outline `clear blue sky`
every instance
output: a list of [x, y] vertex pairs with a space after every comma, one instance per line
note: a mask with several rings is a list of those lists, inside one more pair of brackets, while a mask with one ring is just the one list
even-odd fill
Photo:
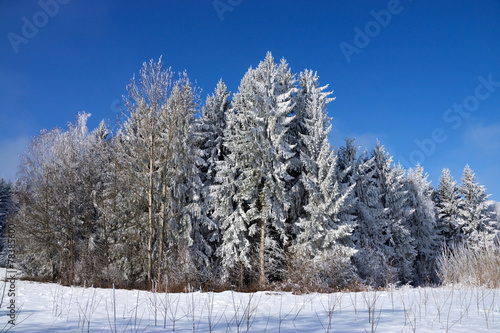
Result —
[[95, 127], [102, 118], [115, 123], [118, 103], [134, 73], [138, 72], [143, 62], [163, 56], [164, 63], [177, 71], [185, 70], [202, 90], [202, 100], [212, 92], [221, 77], [233, 93], [250, 65], [255, 67], [270, 50], [277, 59], [286, 57], [294, 73], [309, 68], [317, 71], [322, 84], [329, 84], [336, 98], [328, 110], [333, 119], [332, 144], [338, 147], [346, 136], [355, 136], [360, 144], [371, 149], [378, 138], [393, 156], [405, 164], [420, 161], [436, 186], [443, 167], [449, 168], [458, 182], [467, 162], [475, 172], [479, 182], [486, 186], [493, 199], [500, 200], [500, 0], [460, 1], [402, 0], [398, 1], [304, 1], [234, 0], [132, 1], [62, 0], [56, 9], [52, 0], [32, 1], [0, 1], [0, 177], [14, 179], [18, 156], [25, 144], [43, 128], [64, 127], [80, 111], [91, 112], [90, 127]]

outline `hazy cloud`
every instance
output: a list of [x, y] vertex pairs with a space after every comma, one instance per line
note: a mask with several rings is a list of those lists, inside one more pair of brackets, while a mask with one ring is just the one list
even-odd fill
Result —
[[472, 145], [474, 149], [476, 149], [488, 155], [495, 155], [500, 153], [500, 123], [497, 123], [484, 126], [482, 124], [478, 124], [471, 127], [467, 128], [464, 138], [467, 145]]
[[17, 169], [19, 162], [19, 156], [24, 150], [30, 139], [24, 136], [22, 136], [12, 139], [8, 139], [0, 140], [0, 178], [8, 179], [14, 181], [16, 178]]

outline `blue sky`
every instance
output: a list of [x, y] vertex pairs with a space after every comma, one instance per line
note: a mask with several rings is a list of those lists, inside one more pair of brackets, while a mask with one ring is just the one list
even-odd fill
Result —
[[0, 1], [0, 176], [14, 180], [18, 157], [26, 143], [44, 128], [65, 127], [80, 110], [92, 113], [89, 126], [93, 128], [103, 119], [116, 125], [117, 108], [131, 78], [140, 68], [143, 62], [163, 56], [164, 63], [177, 71], [187, 70], [191, 80], [196, 80], [203, 102], [221, 77], [232, 92], [237, 91], [239, 82], [249, 67], [255, 67], [270, 50], [276, 59], [285, 58], [295, 74], [307, 68], [317, 71], [322, 84], [329, 84], [336, 98], [327, 111], [333, 118], [332, 144], [339, 147], [346, 136], [356, 137], [360, 145], [371, 149], [379, 139], [395, 159], [407, 167], [419, 160], [435, 186], [445, 166], [459, 182], [465, 164], [470, 164], [479, 182], [487, 187], [492, 199], [500, 200], [500, 0], [464, 1], [396, 0], [384, 1], [309, 1], [217, 0], [149, 1], [43, 0], [38, 1]]

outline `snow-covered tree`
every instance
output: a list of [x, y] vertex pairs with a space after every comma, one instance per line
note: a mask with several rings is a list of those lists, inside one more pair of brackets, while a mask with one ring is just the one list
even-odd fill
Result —
[[19, 207], [15, 220], [25, 232], [19, 237], [20, 252], [26, 254], [19, 263], [26, 271], [36, 276], [50, 276], [54, 279], [59, 278], [65, 283], [78, 282], [84, 258], [94, 257], [88, 251], [95, 246], [96, 222], [98, 215], [93, 204], [91, 195], [95, 192], [95, 168], [91, 163], [96, 160], [93, 155], [86, 123], [90, 115], [86, 113], [79, 113], [75, 123], [70, 123], [66, 132], [55, 129], [49, 132], [44, 131], [32, 141], [22, 159], [19, 183], [16, 187], [16, 199]]
[[21, 158], [19, 181], [15, 189], [15, 196], [19, 208], [14, 218], [16, 224], [24, 232], [18, 233], [16, 242], [18, 247], [19, 256], [18, 265], [24, 272], [33, 276], [48, 276], [52, 279], [60, 278], [61, 265], [60, 261], [62, 249], [60, 245], [62, 237], [61, 233], [54, 223], [54, 216], [59, 199], [57, 197], [57, 185], [59, 181], [55, 175], [56, 157], [55, 147], [60, 132], [57, 128], [49, 132], [43, 131], [29, 143]]
[[338, 270], [347, 268], [354, 250], [341, 244], [339, 240], [350, 236], [353, 226], [340, 220], [341, 213], [348, 212], [350, 207], [346, 206], [351, 195], [352, 187], [344, 189], [339, 186], [336, 173], [336, 162], [337, 158], [328, 141], [329, 133], [331, 129], [330, 120], [326, 112], [326, 107], [333, 99], [327, 97], [332, 93], [324, 92], [327, 87], [319, 87], [317, 75], [310, 71], [306, 71], [300, 74], [299, 82], [307, 88], [302, 91], [302, 104], [304, 108], [301, 112], [302, 118], [300, 137], [301, 146], [300, 155], [301, 167], [300, 181], [304, 190], [304, 212], [296, 224], [298, 231], [296, 238], [296, 255], [304, 256], [313, 260], [317, 266], [315, 270], [320, 271], [325, 253], [332, 257], [343, 258], [345, 265]]
[[205, 104], [202, 109], [202, 115], [199, 122], [201, 139], [201, 147], [205, 163], [203, 171], [206, 185], [209, 186], [213, 183], [216, 171], [217, 162], [222, 161], [226, 154], [224, 145], [224, 131], [226, 127], [226, 117], [230, 107], [230, 103], [229, 99], [230, 95], [224, 82], [220, 80], [217, 85], [215, 91], [212, 95], [207, 97]]
[[[179, 79], [173, 81], [171, 69], [164, 70], [161, 58], [156, 64], [152, 61], [143, 64], [138, 81], [134, 78], [128, 88], [128, 97], [125, 102], [129, 113], [121, 131], [123, 135], [120, 157], [121, 168], [129, 182], [130, 187], [129, 191], [134, 194], [138, 213], [136, 217], [138, 223], [137, 227], [145, 237], [146, 245], [140, 247], [146, 250], [145, 277], [147, 281], [163, 276], [163, 271], [169, 266], [169, 261], [176, 257], [177, 268], [186, 274], [191, 265], [194, 234], [199, 230], [197, 223], [201, 210], [199, 203], [200, 199], [201, 183], [196, 165], [201, 153], [196, 150], [197, 134], [193, 129], [194, 115], [196, 111], [196, 92], [185, 73], [181, 73]], [[141, 214], [143, 207], [147, 207], [147, 215]]]
[[400, 165], [392, 166], [392, 159], [381, 144], [378, 142], [372, 154], [374, 158], [375, 166], [378, 171], [378, 175], [382, 191], [382, 195], [381, 199], [389, 225], [388, 232], [389, 238], [386, 244], [388, 262], [392, 266], [394, 275], [401, 283], [407, 283], [412, 282], [414, 272], [413, 265], [415, 258], [414, 240], [410, 233], [408, 225], [407, 217], [411, 214], [411, 210], [408, 206], [406, 192], [404, 188], [404, 182], [405, 172]]
[[438, 187], [435, 193], [436, 208], [437, 212], [438, 232], [443, 242], [444, 242], [451, 248], [455, 244], [461, 243], [463, 241], [460, 220], [460, 212], [462, 208], [463, 202], [462, 198], [460, 196], [457, 185], [450, 174], [450, 170], [445, 168], [442, 172]]
[[199, 166], [203, 164], [202, 152], [199, 148], [200, 134], [197, 128], [194, 116], [197, 112], [197, 95], [196, 90], [184, 72], [174, 85], [168, 101], [167, 114], [167, 122], [174, 125], [166, 128], [164, 136], [169, 138], [165, 143], [164, 147], [170, 149], [170, 153], [164, 157], [163, 164], [164, 173], [162, 185], [162, 195], [161, 218], [166, 224], [162, 222], [160, 227], [164, 234], [167, 247], [163, 256], [161, 250], [159, 256], [167, 265], [167, 270], [171, 267], [177, 267], [180, 283], [185, 275], [191, 275], [189, 280], [195, 282], [208, 277], [206, 269], [213, 249], [209, 246], [207, 230], [213, 230], [213, 223], [206, 215], [207, 203], [202, 200], [203, 185], [200, 173]]
[[164, 147], [162, 133], [167, 124], [165, 123], [166, 117], [162, 117], [162, 113], [166, 111], [167, 100], [172, 84], [172, 73], [170, 69], [165, 70], [160, 58], [157, 64], [151, 60], [149, 64], [144, 63], [139, 75], [138, 82], [134, 77], [128, 87], [128, 97], [124, 102], [127, 109], [127, 117], [122, 130], [125, 136], [122, 156], [123, 170], [127, 172], [126, 176], [129, 180], [132, 191], [137, 198], [139, 207], [147, 207], [147, 216], [141, 217], [146, 219], [146, 226], [138, 225], [137, 227], [142, 229], [146, 236], [147, 246], [145, 256], [147, 261], [145, 267], [147, 281], [152, 281], [154, 275], [153, 262], [157, 254], [154, 250], [154, 244], [158, 236], [158, 225], [165, 221], [159, 221], [158, 213], [160, 200], [159, 189], [162, 175], [161, 160], [164, 155], [170, 151]]
[[459, 192], [463, 198], [463, 203], [461, 212], [462, 226], [462, 231], [464, 239], [468, 246], [473, 248], [484, 247], [489, 247], [493, 245], [493, 241], [496, 232], [493, 219], [489, 209], [490, 202], [486, 199], [490, 196], [486, 194], [484, 186], [478, 184], [476, 180], [475, 175], [468, 164], [463, 171], [462, 184], [459, 188]]
[[404, 171], [399, 167], [392, 167], [392, 159], [381, 144], [377, 143], [369, 159], [365, 158], [363, 163], [360, 163], [360, 177], [355, 190], [359, 201], [357, 208], [357, 227], [353, 236], [356, 247], [360, 250], [356, 256], [355, 261], [361, 276], [371, 282], [379, 285], [391, 282], [407, 283], [412, 281], [413, 275], [413, 265], [415, 257], [414, 241], [407, 226], [406, 218], [410, 213], [406, 201], [406, 194], [403, 187]]
[[415, 241], [411, 233], [411, 229], [408, 218], [413, 211], [409, 205], [407, 198], [407, 193], [404, 187], [405, 170], [399, 164], [392, 168], [387, 175], [383, 177], [385, 185], [385, 196], [384, 198], [385, 206], [388, 210], [389, 218], [391, 222], [392, 241], [394, 242], [394, 252], [391, 256], [389, 261], [395, 269], [396, 275], [400, 282], [405, 284], [410, 283], [415, 283], [414, 277], [415, 275], [414, 263], [416, 256]]
[[440, 248], [440, 240], [437, 234], [436, 211], [435, 204], [433, 200], [434, 190], [427, 178], [428, 177], [421, 166], [417, 165], [415, 169], [409, 170], [405, 180], [405, 187], [407, 194], [407, 204], [412, 210], [411, 215], [407, 217], [407, 225], [414, 240], [416, 253], [415, 264], [415, 284], [420, 284], [432, 282], [436, 282], [435, 269], [435, 261], [437, 252]]
[[[359, 170], [362, 159], [358, 157], [359, 147], [356, 146], [354, 138], [345, 138], [345, 146], [341, 146], [336, 153], [337, 155], [337, 169], [336, 173], [341, 191], [349, 191], [352, 187], [351, 193], [353, 194], [346, 198], [346, 207], [350, 207], [347, 211], [341, 212], [340, 217], [341, 222], [355, 226], [356, 224], [356, 208], [358, 200], [355, 194], [354, 188], [359, 180]], [[352, 245], [352, 237], [348, 239], [348, 244]]]
[[213, 214], [217, 200], [212, 200], [211, 196], [211, 192], [214, 188], [217, 168], [225, 159], [227, 155], [227, 150], [224, 146], [224, 132], [226, 128], [226, 118], [230, 108], [230, 103], [229, 99], [230, 95], [224, 82], [220, 80], [213, 94], [207, 97], [205, 104], [202, 109], [202, 115], [199, 120], [200, 146], [202, 153], [203, 161], [203, 165], [200, 166], [200, 170], [203, 184], [202, 201], [205, 207], [203, 214], [208, 220], [209, 227], [206, 231], [206, 241], [210, 245], [211, 253], [220, 245], [220, 227], [217, 223], [219, 219], [213, 218]]
[[[293, 107], [291, 95], [295, 92], [294, 83], [286, 62], [282, 61], [279, 65], [275, 65], [273, 56], [269, 52], [256, 69], [249, 69], [242, 80], [239, 89], [233, 100], [233, 111], [228, 120], [230, 130], [226, 131], [226, 145], [230, 153], [228, 157], [237, 193], [233, 198], [233, 209], [238, 215], [238, 231], [228, 222], [235, 216], [228, 216], [221, 221], [223, 236], [223, 243], [219, 251], [225, 270], [229, 268], [234, 259], [238, 263], [246, 263], [258, 272], [258, 284], [263, 287], [270, 277], [279, 276], [284, 264], [284, 247], [288, 240], [286, 233], [286, 224], [291, 201], [287, 191], [287, 183], [291, 178], [287, 171], [289, 160], [294, 156], [290, 144], [286, 139], [291, 119], [290, 114]], [[247, 255], [256, 254], [257, 258], [249, 259]], [[241, 258], [241, 253], [245, 253], [245, 258]]]
[[374, 157], [368, 158], [367, 154], [365, 151], [359, 158], [355, 194], [357, 201], [355, 213], [357, 223], [353, 233], [352, 240], [355, 247], [358, 251], [354, 257], [354, 262], [361, 278], [371, 284], [384, 285], [389, 274], [389, 268], [387, 254], [386, 245], [390, 237], [389, 222], [385, 213], [385, 209], [382, 204], [381, 198], [383, 194], [379, 181], [377, 170], [374, 165]]

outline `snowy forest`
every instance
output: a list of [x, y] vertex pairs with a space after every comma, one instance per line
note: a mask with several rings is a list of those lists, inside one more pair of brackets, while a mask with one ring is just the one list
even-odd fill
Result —
[[182, 288], [188, 285], [208, 289], [262, 290], [269, 288], [339, 289], [359, 284], [377, 286], [410, 284], [415, 286], [441, 283], [438, 266], [444, 255], [461, 246], [478, 250], [499, 249], [499, 211], [469, 166], [465, 166], [460, 185], [445, 168], [436, 187], [432, 186], [421, 166], [406, 170], [395, 162], [379, 141], [372, 151], [361, 151], [354, 139], [346, 138], [344, 146], [332, 147], [329, 141], [331, 121], [326, 109], [334, 100], [328, 86], [320, 84], [318, 75], [309, 69], [294, 74], [285, 59], [277, 62], [269, 52], [256, 68], [250, 68], [243, 77], [237, 92], [232, 94], [221, 79], [204, 103], [200, 102], [200, 92], [185, 72], [178, 74], [163, 65], [162, 60], [146, 62], [128, 86], [121, 119], [116, 130], [103, 121], [94, 131], [87, 128], [88, 113], [81, 112], [66, 129], [43, 130], [29, 145], [21, 158], [17, 182], [12, 184], [0, 180], [0, 226], [13, 223], [16, 229], [16, 264], [25, 276], [43, 281], [60, 281], [65, 285], [91, 283], [97, 286], [147, 287], [154, 283]]

